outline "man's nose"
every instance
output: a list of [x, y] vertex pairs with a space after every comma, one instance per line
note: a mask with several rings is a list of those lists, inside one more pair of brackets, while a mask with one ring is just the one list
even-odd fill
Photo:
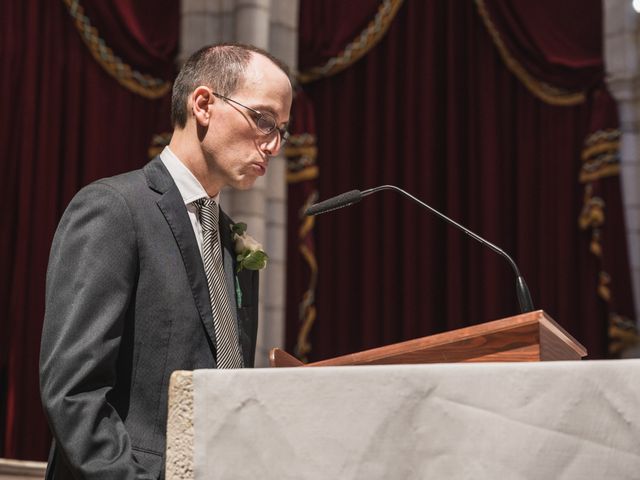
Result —
[[268, 136], [260, 145], [261, 150], [268, 156], [274, 156], [278, 155], [282, 145], [281, 137], [279, 132], [276, 130]]

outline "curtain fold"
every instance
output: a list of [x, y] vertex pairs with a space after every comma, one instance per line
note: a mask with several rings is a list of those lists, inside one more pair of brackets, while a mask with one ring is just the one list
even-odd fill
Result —
[[[169, 95], [151, 100], [122, 87], [95, 59], [81, 38], [66, 4], [61, 1], [45, 2], [27, 0], [20, 2], [1, 2], [0, 13], [3, 28], [0, 32], [0, 94], [4, 101], [0, 114], [0, 189], [2, 212], [0, 219], [0, 359], [2, 447], [0, 457], [45, 460], [48, 451], [49, 436], [39, 399], [38, 376], [39, 343], [44, 309], [44, 284], [50, 244], [58, 221], [68, 202], [81, 187], [96, 179], [140, 167], [148, 160], [147, 153], [153, 134], [169, 130]], [[97, 35], [133, 70], [170, 79], [170, 67], [178, 36], [178, 2], [168, 2], [152, 17], [163, 30], [154, 32], [151, 20], [138, 4], [127, 9], [127, 2], [119, 2], [108, 18], [89, 18], [103, 29], [96, 29]], [[116, 47], [122, 39], [109, 38], [105, 32], [122, 30], [135, 19], [139, 30], [129, 36], [142, 40], [129, 46], [130, 51], [119, 52]], [[107, 5], [86, 1], [81, 4], [94, 15]], [[121, 25], [111, 31], [105, 27], [111, 20]], [[159, 56], [163, 57], [163, 67], [156, 68]], [[149, 48], [139, 48], [148, 42]]]
[[356, 8], [347, 2], [330, 0], [326, 2], [301, 2], [301, 7], [306, 11], [299, 16], [299, 52], [298, 67], [301, 72], [323, 64], [340, 53], [348, 43], [358, 36], [361, 32], [374, 17], [382, 2], [378, 0], [358, 0]]
[[[579, 180], [586, 138], [593, 132], [617, 127], [615, 116], [593, 124], [594, 114], [602, 107], [603, 77], [600, 2], [566, 2], [560, 7], [549, 2], [425, 2], [406, 0], [383, 38], [366, 56], [341, 73], [303, 85], [315, 109], [318, 156], [317, 188], [320, 200], [353, 189], [389, 183], [399, 185], [512, 254], [531, 289], [535, 306], [545, 310], [589, 349], [591, 359], [607, 356], [607, 327], [613, 305], [598, 294], [607, 273], [616, 298], [615, 313], [634, 318], [617, 172], [599, 184], [598, 192], [609, 210], [606, 222], [598, 228], [598, 239], [606, 256], [599, 258], [590, 251], [594, 239], [592, 229], [582, 230], [578, 224], [586, 192]], [[516, 314], [515, 277], [505, 261], [394, 193], [379, 193], [354, 206], [317, 217], [314, 230], [317, 262], [316, 321], [309, 337], [312, 361]], [[581, 100], [563, 104], [541, 101], [507, 65], [478, 9], [480, 3], [492, 13], [501, 11], [506, 19], [495, 22], [512, 56], [538, 83], [556, 87], [555, 94], [581, 93]], [[315, 21], [317, 2], [301, 0], [300, 66], [322, 56], [313, 50], [332, 34]], [[297, 313], [288, 308], [288, 333], [299, 328]], [[571, 25], [555, 16], [577, 11]], [[297, 339], [289, 333], [286, 347], [293, 351]], [[289, 255], [289, 269], [302, 260]], [[371, 5], [366, 2], [352, 9], [365, 11]], [[337, 17], [337, 23], [350, 21], [347, 17]]]
[[114, 0], [110, 2], [104, 2], [97, 0], [64, 0], [78, 3], [84, 7], [86, 14], [109, 46], [126, 62], [147, 73], [172, 81], [175, 71], [174, 60], [177, 54], [178, 38], [177, 19], [180, 15], [180, 4], [175, 0], [137, 0], [133, 2], [126, 0]]
[[572, 0], [560, 2], [548, 0], [529, 2], [525, 0], [475, 0], [483, 20], [488, 28], [495, 27], [497, 36], [491, 34], [494, 41], [498, 38], [504, 42], [508, 53], [534, 78], [555, 88], [582, 91], [596, 86], [602, 82], [604, 70], [602, 50], [602, 5], [600, 0], [592, 0], [582, 1]]
[[[330, 3], [324, 5], [325, 9], [317, 9], [318, 18], [323, 18], [322, 13], [329, 13], [330, 22], [326, 22], [326, 26], [335, 33], [333, 36], [311, 37], [303, 39], [315, 46], [308, 49], [300, 50], [311, 54], [308, 58], [300, 60], [304, 62], [319, 60], [323, 63], [319, 65], [311, 65], [298, 74], [299, 83], [305, 83], [333, 75], [349, 67], [360, 59], [383, 38], [404, 0], [382, 0], [375, 13], [364, 29], [352, 32], [353, 28], [359, 28], [363, 12], [367, 13], [372, 6], [367, 4], [367, 8], [360, 10], [345, 9], [345, 5]], [[346, 13], [350, 21], [334, 22], [335, 15], [341, 17]], [[342, 39], [347, 32], [351, 33], [346, 44]], [[323, 40], [317, 45], [312, 44], [315, 39]], [[340, 44], [340, 49], [335, 48]]]
[[[118, 1], [113, 4], [90, 0], [83, 2], [79, 0], [63, 0], [79, 34], [94, 58], [107, 72], [123, 86], [138, 94], [150, 99], [162, 98], [169, 93], [174, 68], [171, 61], [177, 46], [177, 34], [174, 29], [166, 28], [173, 20], [171, 15], [180, 13], [176, 0], [163, 0], [159, 2], [144, 1], [131, 4]], [[165, 7], [166, 16], [150, 17], [146, 13], [158, 6]], [[139, 71], [140, 67], [151, 72]], [[117, 54], [113, 48], [119, 49]], [[155, 75], [160, 71], [160, 76]]]

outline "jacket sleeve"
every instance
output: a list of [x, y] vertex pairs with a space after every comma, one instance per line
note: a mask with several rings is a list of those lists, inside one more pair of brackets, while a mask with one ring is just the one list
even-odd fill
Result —
[[125, 200], [113, 187], [102, 183], [95, 183], [80, 191], [72, 201], [62, 217], [53, 241], [47, 274], [46, 305], [40, 356], [40, 385], [42, 402], [60, 455], [75, 477], [89, 479], [148, 479], [153, 478], [134, 458], [129, 437], [122, 420], [106, 397], [115, 384], [117, 373], [116, 366], [127, 310], [132, 299], [138, 270], [138, 257], [133, 218]]

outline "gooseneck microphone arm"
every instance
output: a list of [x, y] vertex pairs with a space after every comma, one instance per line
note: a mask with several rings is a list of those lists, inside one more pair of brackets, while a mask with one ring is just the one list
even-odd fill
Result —
[[498, 247], [435, 209], [404, 190], [398, 187], [391, 185], [384, 185], [361, 191], [357, 190], [353, 190], [310, 206], [305, 213], [307, 215], [316, 215], [357, 203], [365, 197], [382, 190], [393, 190], [398, 192], [407, 197], [436, 215], [445, 221], [453, 225], [475, 240], [489, 248], [506, 259], [511, 266], [516, 276], [516, 286], [517, 296], [521, 312], [526, 313], [534, 310], [533, 304], [529, 290], [517, 266], [513, 260], [508, 254]]

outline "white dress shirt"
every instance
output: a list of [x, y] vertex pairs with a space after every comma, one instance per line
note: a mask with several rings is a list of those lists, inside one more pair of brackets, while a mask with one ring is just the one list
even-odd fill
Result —
[[[196, 208], [193, 202], [202, 198], [213, 198], [219, 207], [220, 193], [214, 197], [209, 197], [204, 188], [193, 174], [171, 150], [167, 145], [163, 150], [160, 155], [161, 160], [176, 184], [185, 204], [193, 229], [201, 255], [202, 255], [202, 246], [203, 240], [202, 227], [198, 217]], [[218, 231], [218, 239], [220, 242], [220, 235]]]

